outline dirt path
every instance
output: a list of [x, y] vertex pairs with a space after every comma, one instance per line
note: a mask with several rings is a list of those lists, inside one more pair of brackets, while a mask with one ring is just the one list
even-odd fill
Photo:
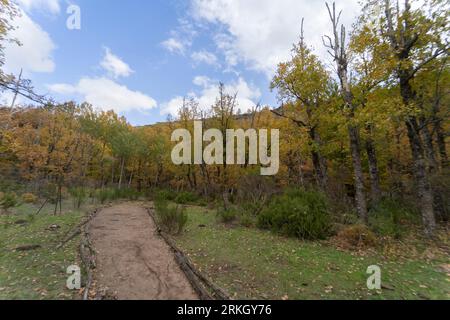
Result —
[[95, 279], [99, 288], [105, 288], [120, 300], [169, 300], [198, 299], [187, 279], [175, 261], [172, 252], [164, 241], [155, 233], [156, 227], [145, 209], [136, 204], [126, 203], [102, 210], [92, 221], [89, 228], [92, 242], [95, 249], [97, 266], [95, 274]]

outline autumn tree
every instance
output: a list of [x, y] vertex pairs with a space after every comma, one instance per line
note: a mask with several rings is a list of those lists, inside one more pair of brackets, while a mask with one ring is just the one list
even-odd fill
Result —
[[304, 40], [303, 27], [303, 19], [302, 22], [302, 29], [299, 43], [294, 45], [292, 52], [292, 59], [287, 62], [279, 64], [277, 73], [272, 81], [271, 88], [278, 90], [278, 97], [283, 107], [273, 111], [276, 115], [290, 119], [298, 126], [307, 130], [309, 138], [309, 142], [315, 175], [319, 186], [322, 190], [326, 190], [328, 186], [327, 162], [322, 151], [322, 141], [319, 130], [320, 122], [320, 112], [324, 110], [324, 105], [328, 102], [330, 89], [330, 78], [328, 73], [318, 58], [311, 51], [307, 46]]
[[434, 194], [427, 169], [428, 163], [426, 153], [427, 145], [423, 138], [426, 133], [425, 126], [426, 118], [423, 109], [420, 104], [420, 93], [415, 85], [415, 81], [419, 73], [429, 67], [431, 63], [442, 56], [448, 55], [449, 47], [448, 41], [445, 37], [449, 32], [447, 4], [443, 0], [428, 1], [423, 5], [417, 5], [417, 9], [412, 9], [412, 1], [404, 0], [402, 5], [392, 5], [390, 0], [383, 1], [368, 1], [365, 8], [367, 19], [370, 26], [369, 30], [382, 40], [381, 45], [388, 44], [390, 60], [393, 64], [392, 70], [386, 69], [387, 72], [391, 71], [396, 80], [403, 105], [403, 118], [407, 130], [412, 157], [418, 200], [421, 211], [426, 235], [432, 236], [436, 227], [436, 222], [434, 208]]

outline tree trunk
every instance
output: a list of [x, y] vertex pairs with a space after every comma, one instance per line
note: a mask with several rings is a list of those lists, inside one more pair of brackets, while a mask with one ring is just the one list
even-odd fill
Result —
[[435, 125], [435, 129], [437, 137], [437, 142], [439, 150], [441, 166], [442, 170], [446, 169], [448, 165], [448, 156], [446, 148], [446, 137], [444, 131], [441, 126], [441, 122], [437, 122]]
[[429, 173], [430, 177], [430, 181], [434, 199], [434, 204], [433, 204], [435, 216], [439, 218], [444, 221], [447, 219], [447, 215], [445, 207], [444, 198], [438, 184], [433, 183], [432, 179], [439, 174], [439, 166], [436, 155], [433, 142], [433, 137], [428, 127], [425, 119], [421, 117], [420, 123], [422, 130], [423, 137], [427, 156]]
[[342, 24], [340, 32], [338, 31], [340, 14], [336, 14], [336, 8], [334, 2], [332, 10], [327, 2], [327, 7], [330, 18], [333, 25], [333, 33], [334, 41], [328, 37], [330, 43], [327, 46], [337, 65], [337, 73], [340, 81], [341, 95], [346, 105], [345, 107], [349, 110], [348, 118], [349, 124], [348, 128], [349, 132], [351, 153], [352, 157], [355, 183], [356, 199], [356, 206], [359, 217], [367, 224], [368, 222], [368, 215], [361, 158], [361, 152], [359, 132], [357, 125], [351, 123], [354, 119], [357, 106], [355, 103], [348, 75], [348, 67], [349, 63], [346, 48], [346, 30]]
[[[406, 120], [406, 125], [412, 153], [414, 171], [414, 175], [416, 182], [418, 201], [421, 211], [422, 218], [426, 235], [429, 237], [433, 236], [436, 226], [436, 222], [434, 210], [434, 198], [427, 170], [424, 147], [417, 118], [414, 116], [409, 116]], [[415, 101], [417, 96], [410, 82], [411, 79], [410, 75], [412, 70], [400, 70], [399, 73], [401, 95], [405, 106], [409, 106]]]
[[121, 189], [122, 185], [123, 176], [125, 163], [125, 159], [123, 157], [122, 159], [120, 173], [119, 184], [118, 186], [119, 190]]
[[106, 142], [104, 142], [102, 148], [101, 159], [100, 163], [101, 169], [101, 186], [102, 190], [104, 188], [106, 183], [105, 178], [105, 168], [104, 157], [106, 146]]
[[361, 154], [360, 140], [359, 135], [359, 131], [357, 127], [349, 125], [350, 144], [354, 170], [355, 192], [356, 205], [359, 216], [367, 225], [368, 221], [368, 213], [365, 192], [363, 171], [362, 167]]
[[312, 149], [312, 157], [314, 169], [317, 181], [320, 188], [324, 191], [326, 191], [328, 187], [328, 180], [327, 167], [326, 160], [322, 156], [318, 148], [321, 144], [320, 136], [317, 132], [315, 128], [311, 128], [309, 132], [312, 143], [313, 144]]
[[432, 173], [436, 172], [438, 168], [438, 164], [434, 148], [432, 135], [427, 125], [427, 121], [423, 118], [420, 119], [420, 124], [424, 142], [429, 168], [429, 171]]
[[141, 192], [142, 190], [142, 162], [143, 161], [139, 160], [138, 171], [138, 177], [137, 184], [138, 192]]
[[379, 173], [378, 162], [375, 145], [371, 135], [372, 129], [370, 125], [367, 129], [368, 129], [369, 135], [366, 142], [366, 150], [368, 158], [370, 178], [371, 190], [371, 196], [372, 204], [376, 204], [380, 201], [381, 197], [380, 178]]
[[133, 176], [134, 176], [133, 172], [131, 172], [128, 184], [128, 188], [131, 189], [132, 184], [133, 180]]

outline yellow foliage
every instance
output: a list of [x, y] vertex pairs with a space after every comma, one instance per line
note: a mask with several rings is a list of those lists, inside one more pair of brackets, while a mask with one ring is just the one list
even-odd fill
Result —
[[22, 198], [23, 202], [31, 204], [37, 203], [38, 201], [38, 197], [35, 195], [31, 193], [26, 193], [22, 195]]

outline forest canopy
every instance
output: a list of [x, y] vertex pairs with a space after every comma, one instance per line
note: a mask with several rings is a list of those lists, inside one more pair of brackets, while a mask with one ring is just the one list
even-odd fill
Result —
[[[212, 106], [202, 106], [193, 98], [185, 98], [176, 117], [165, 122], [142, 127], [133, 127], [125, 119], [114, 112], [97, 111], [96, 106], [73, 102], [57, 103], [35, 92], [30, 81], [0, 72], [0, 89], [29, 99], [30, 105], [13, 104], [0, 106], [0, 153], [1, 191], [8, 191], [9, 186], [19, 182], [26, 185], [28, 190], [45, 198], [55, 198], [56, 205], [68, 190], [75, 187], [99, 190], [106, 188], [133, 189], [139, 192], [165, 188], [178, 191], [187, 191], [226, 203], [244, 201], [265, 204], [267, 199], [290, 188], [314, 190], [325, 195], [332, 204], [334, 214], [339, 217], [352, 213], [364, 224], [369, 224], [372, 209], [386, 198], [414, 204], [422, 221], [425, 234], [431, 237], [440, 223], [449, 221], [450, 182], [448, 153], [449, 109], [449, 43], [448, 2], [444, 0], [426, 1], [426, 5], [420, 6], [414, 1], [366, 0], [357, 22], [352, 26], [341, 26], [340, 18], [346, 12], [339, 12], [334, 4], [328, 4], [329, 32], [322, 40], [333, 62], [333, 67], [326, 65], [305, 40], [303, 26], [298, 42], [292, 45], [291, 60], [280, 61], [270, 87], [277, 94], [279, 106], [255, 105], [253, 109], [241, 112], [234, 92], [226, 92], [224, 85], [219, 85], [219, 95]], [[230, 166], [226, 164], [214, 165], [201, 164], [174, 165], [169, 157], [175, 144], [171, 140], [172, 131], [185, 128], [194, 136], [194, 121], [200, 121], [205, 129], [215, 128], [225, 134], [227, 129], [280, 129], [280, 170], [275, 177], [260, 177], [260, 165], [250, 164], [248, 154], [244, 164]], [[9, 0], [0, 0], [0, 66], [3, 66], [3, 43], [10, 40], [11, 22], [17, 13]]]

